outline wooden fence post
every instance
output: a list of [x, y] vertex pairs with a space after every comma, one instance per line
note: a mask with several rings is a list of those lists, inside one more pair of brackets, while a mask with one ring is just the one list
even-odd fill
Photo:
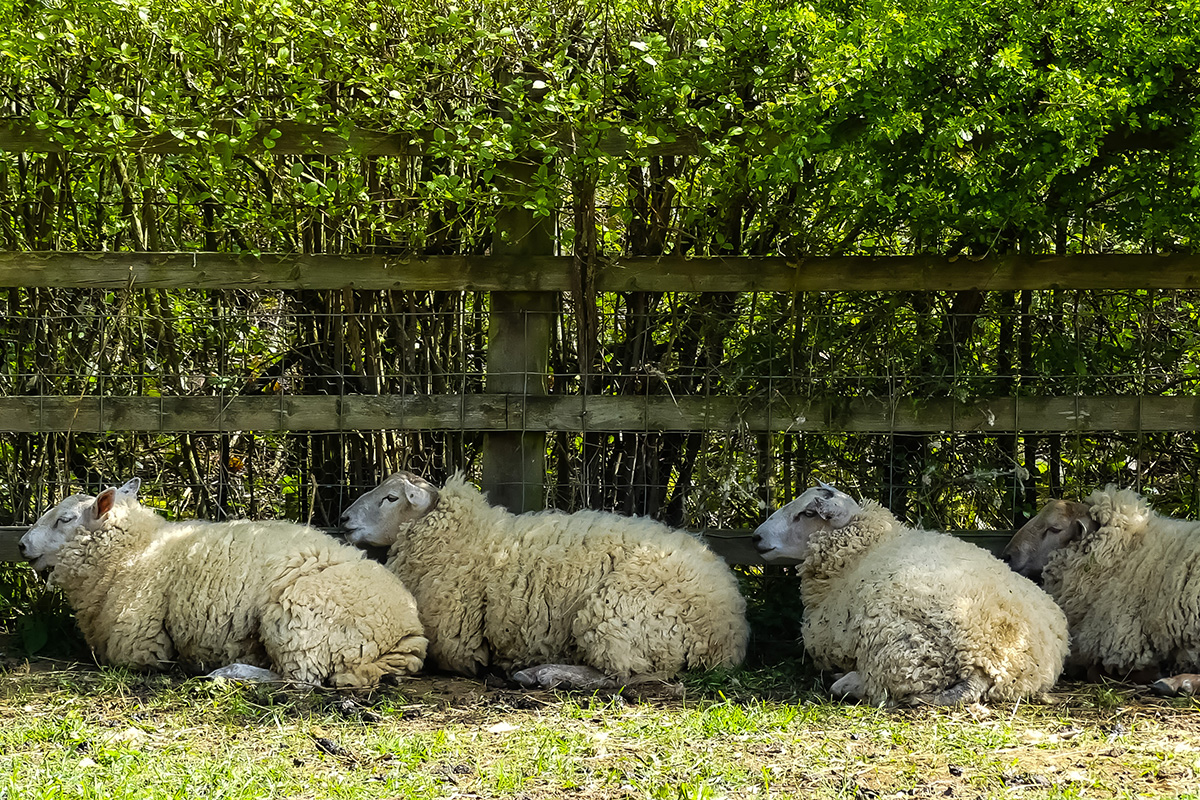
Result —
[[[486, 392], [509, 394], [509, 406], [523, 403], [526, 396], [547, 394], [550, 341], [553, 317], [557, 310], [557, 295], [553, 292], [491, 292], [490, 297]], [[512, 431], [485, 434], [483, 453], [483, 485], [491, 502], [517, 513], [544, 508], [545, 501], [546, 459], [546, 432]], [[554, 226], [552, 217], [537, 217], [532, 210], [519, 207], [498, 211], [492, 249], [493, 255], [516, 256], [541, 256], [554, 254]], [[520, 197], [527, 191], [537, 170], [534, 163], [513, 162], [500, 179], [502, 194], [508, 197]]]

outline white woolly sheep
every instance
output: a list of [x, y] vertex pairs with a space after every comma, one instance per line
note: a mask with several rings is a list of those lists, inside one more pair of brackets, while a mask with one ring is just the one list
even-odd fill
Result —
[[[1200, 522], [1160, 516], [1137, 493], [1110, 485], [1091, 494], [1084, 503], [1054, 499], [1014, 535], [1003, 552], [1013, 569], [1026, 576], [1042, 578], [1044, 587], [1066, 612], [1072, 639], [1072, 664], [1103, 668], [1118, 676], [1151, 681], [1163, 669], [1188, 672], [1200, 672]], [[1191, 692], [1200, 682], [1196, 675], [1180, 675], [1154, 684], [1162, 693]]]
[[352, 548], [310, 527], [280, 521], [170, 522], [136, 501], [139, 480], [134, 478], [119, 489], [107, 489], [94, 497], [82, 493], [69, 497], [44, 514], [20, 540], [20, 551], [39, 571], [52, 570], [48, 582], [62, 590], [76, 613], [79, 627], [102, 663], [157, 670], [174, 661], [199, 672], [238, 661], [270, 668], [288, 678], [306, 683], [350, 687], [374, 686], [383, 676], [413, 673], [421, 668], [427, 646], [412, 596], [392, 573]]
[[849, 671], [832, 686], [832, 692], [877, 704], [950, 704], [1014, 699], [1053, 687], [1068, 651], [1066, 619], [1050, 597], [982, 549], [947, 534], [909, 529], [898, 522], [889, 510], [870, 500], [860, 505], [846, 494], [824, 484], [808, 490], [773, 514], [755, 531], [755, 544], [766, 561], [800, 560], [804, 646], [821, 668]]
[[729, 567], [697, 538], [650, 520], [590, 510], [569, 514], [553, 511], [516, 515], [492, 505], [460, 475], [452, 477], [441, 491], [417, 475], [401, 471], [358, 499], [341, 518], [349, 542], [363, 546], [391, 546], [387, 563], [414, 593], [429, 640], [429, 658], [441, 668], [471, 676], [488, 665], [507, 670], [561, 661], [589, 666], [620, 679], [652, 672], [669, 678], [683, 669], [738, 664], [744, 657], [748, 636], [744, 601]]

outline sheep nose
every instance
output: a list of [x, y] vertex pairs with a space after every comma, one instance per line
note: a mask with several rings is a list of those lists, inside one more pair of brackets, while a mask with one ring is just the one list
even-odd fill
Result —
[[762, 540], [762, 535], [756, 531], [751, 538], [752, 543], [756, 548], [760, 544]]
[[22, 558], [28, 558], [27, 551], [27, 547], [24, 541], [20, 540], [18, 543], [18, 550]]
[[344, 513], [340, 516], [339, 521], [340, 525], [344, 527], [346, 526], [350, 519], [350, 515], [348, 513]]

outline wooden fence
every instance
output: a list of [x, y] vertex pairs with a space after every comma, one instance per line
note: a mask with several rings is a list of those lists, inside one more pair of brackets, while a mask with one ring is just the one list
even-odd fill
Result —
[[[483, 481], [492, 498], [517, 511], [532, 508], [543, 496], [545, 432], [591, 430], [910, 432], [963, 431], [1011, 432], [1190, 431], [1200, 429], [1200, 397], [990, 397], [917, 401], [889, 398], [858, 398], [842, 402], [795, 397], [551, 396], [546, 391], [550, 320], [558, 293], [576, 290], [571, 257], [554, 257], [550, 230], [529, 211], [517, 208], [497, 221], [510, 235], [496, 238], [489, 256], [417, 256], [108, 252], [0, 252], [0, 287], [144, 289], [373, 290], [455, 290], [492, 292], [486, 386], [483, 394], [405, 395], [172, 397], [0, 396], [0, 430], [16, 432], [277, 431], [331, 431], [400, 428], [484, 431]], [[600, 258], [593, 273], [596, 291], [758, 292], [964, 290], [1200, 288], [1200, 257], [1178, 254], [984, 258], [921, 256], [878, 258]], [[344, 134], [275, 122], [274, 153], [402, 155], [420, 151], [422, 136], [360, 132]], [[0, 125], [0, 150], [53, 152], [65, 147], [21, 120]], [[754, 563], [744, 532], [722, 532], [710, 538], [735, 563]], [[149, 134], [125, 145], [149, 153], [184, 152], [190, 144], [167, 134]], [[18, 528], [0, 529], [0, 559], [15, 560]], [[657, 146], [663, 152], [694, 152], [695, 144], [681, 136], [678, 142]], [[1007, 537], [1005, 531], [976, 536], [992, 548]], [[514, 165], [504, 180], [521, 181], [526, 166]], [[628, 151], [629, 143], [615, 140], [606, 145]]]
[[[629, 430], [792, 432], [1020, 432], [1190, 431], [1200, 429], [1200, 398], [1192, 396], [1142, 397], [1114, 396], [1006, 397], [919, 400], [859, 397], [842, 402], [795, 397], [550, 396], [528, 387], [545, 387], [545, 354], [528, 350], [547, 347], [545, 337], [530, 337], [523, 314], [547, 293], [569, 290], [569, 259], [515, 256], [419, 258], [272, 255], [252, 258], [209, 253], [0, 253], [0, 286], [109, 288], [382, 289], [495, 291], [520, 324], [493, 324], [489, 334], [489, 370], [509, 379], [509, 386], [490, 378], [486, 392], [477, 394], [403, 395], [174, 397], [0, 396], [0, 430], [16, 432], [183, 432], [380, 430], [398, 428], [487, 432], [491, 438], [484, 452], [484, 488], [511, 508], [520, 507], [521, 498], [540, 498], [546, 431]], [[1034, 259], [840, 258], [789, 262], [783, 259], [630, 259], [609, 261], [596, 280], [600, 291], [821, 291], [871, 289], [997, 287], [1012, 290], [1052, 286], [1047, 277], [1096, 288], [1126, 288], [1133, 284], [1185, 288], [1200, 285], [1200, 257], [1106, 256]], [[745, 531], [712, 532], [708, 540], [733, 564], [760, 564]], [[15, 543], [23, 528], [0, 529], [0, 560], [18, 560]], [[1007, 540], [1008, 532], [961, 532], [995, 551]]]

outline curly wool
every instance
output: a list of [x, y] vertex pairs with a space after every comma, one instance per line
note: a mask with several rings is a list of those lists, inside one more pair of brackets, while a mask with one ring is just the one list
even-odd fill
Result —
[[894, 703], [940, 692], [963, 680], [982, 677], [988, 686], [981, 699], [1001, 702], [1051, 688], [1060, 674], [1068, 648], [1066, 620], [1049, 596], [982, 549], [947, 534], [909, 529], [899, 524], [891, 512], [877, 503], [865, 501], [861, 512], [845, 528], [813, 534], [801, 572], [801, 591], [805, 611], [803, 633], [805, 647], [823, 669], [858, 670], [869, 703]]
[[1072, 638], [1072, 659], [1083, 664], [1098, 664], [1117, 674], [1153, 667], [1166, 667], [1181, 671], [1200, 670], [1200, 522], [1158, 516], [1137, 493], [1110, 485], [1093, 493], [1087, 500], [1091, 515], [1100, 526], [1052, 554], [1043, 572], [1044, 586], [1066, 612]]
[[306, 526], [283, 522], [170, 522], [137, 503], [115, 506], [101, 528], [93, 533], [82, 528], [64, 547], [49, 581], [64, 591], [86, 639], [101, 662], [154, 670], [176, 661], [198, 672], [237, 662], [268, 668], [295, 680], [339, 686], [371, 686], [384, 675], [412, 673], [422, 667], [426, 644], [412, 597], [384, 566], [364, 559], [362, 553]]
[[736, 580], [722, 559], [693, 537], [650, 520], [594, 511], [567, 514], [555, 511], [518, 515], [490, 505], [479, 491], [456, 474], [440, 492], [436, 507], [420, 520], [402, 526], [386, 562], [413, 591], [430, 641], [429, 656], [442, 668], [469, 675], [490, 664], [508, 670], [551, 662], [583, 663], [619, 677], [649, 673], [672, 675], [685, 668], [736, 665], [744, 656], [749, 633]]

